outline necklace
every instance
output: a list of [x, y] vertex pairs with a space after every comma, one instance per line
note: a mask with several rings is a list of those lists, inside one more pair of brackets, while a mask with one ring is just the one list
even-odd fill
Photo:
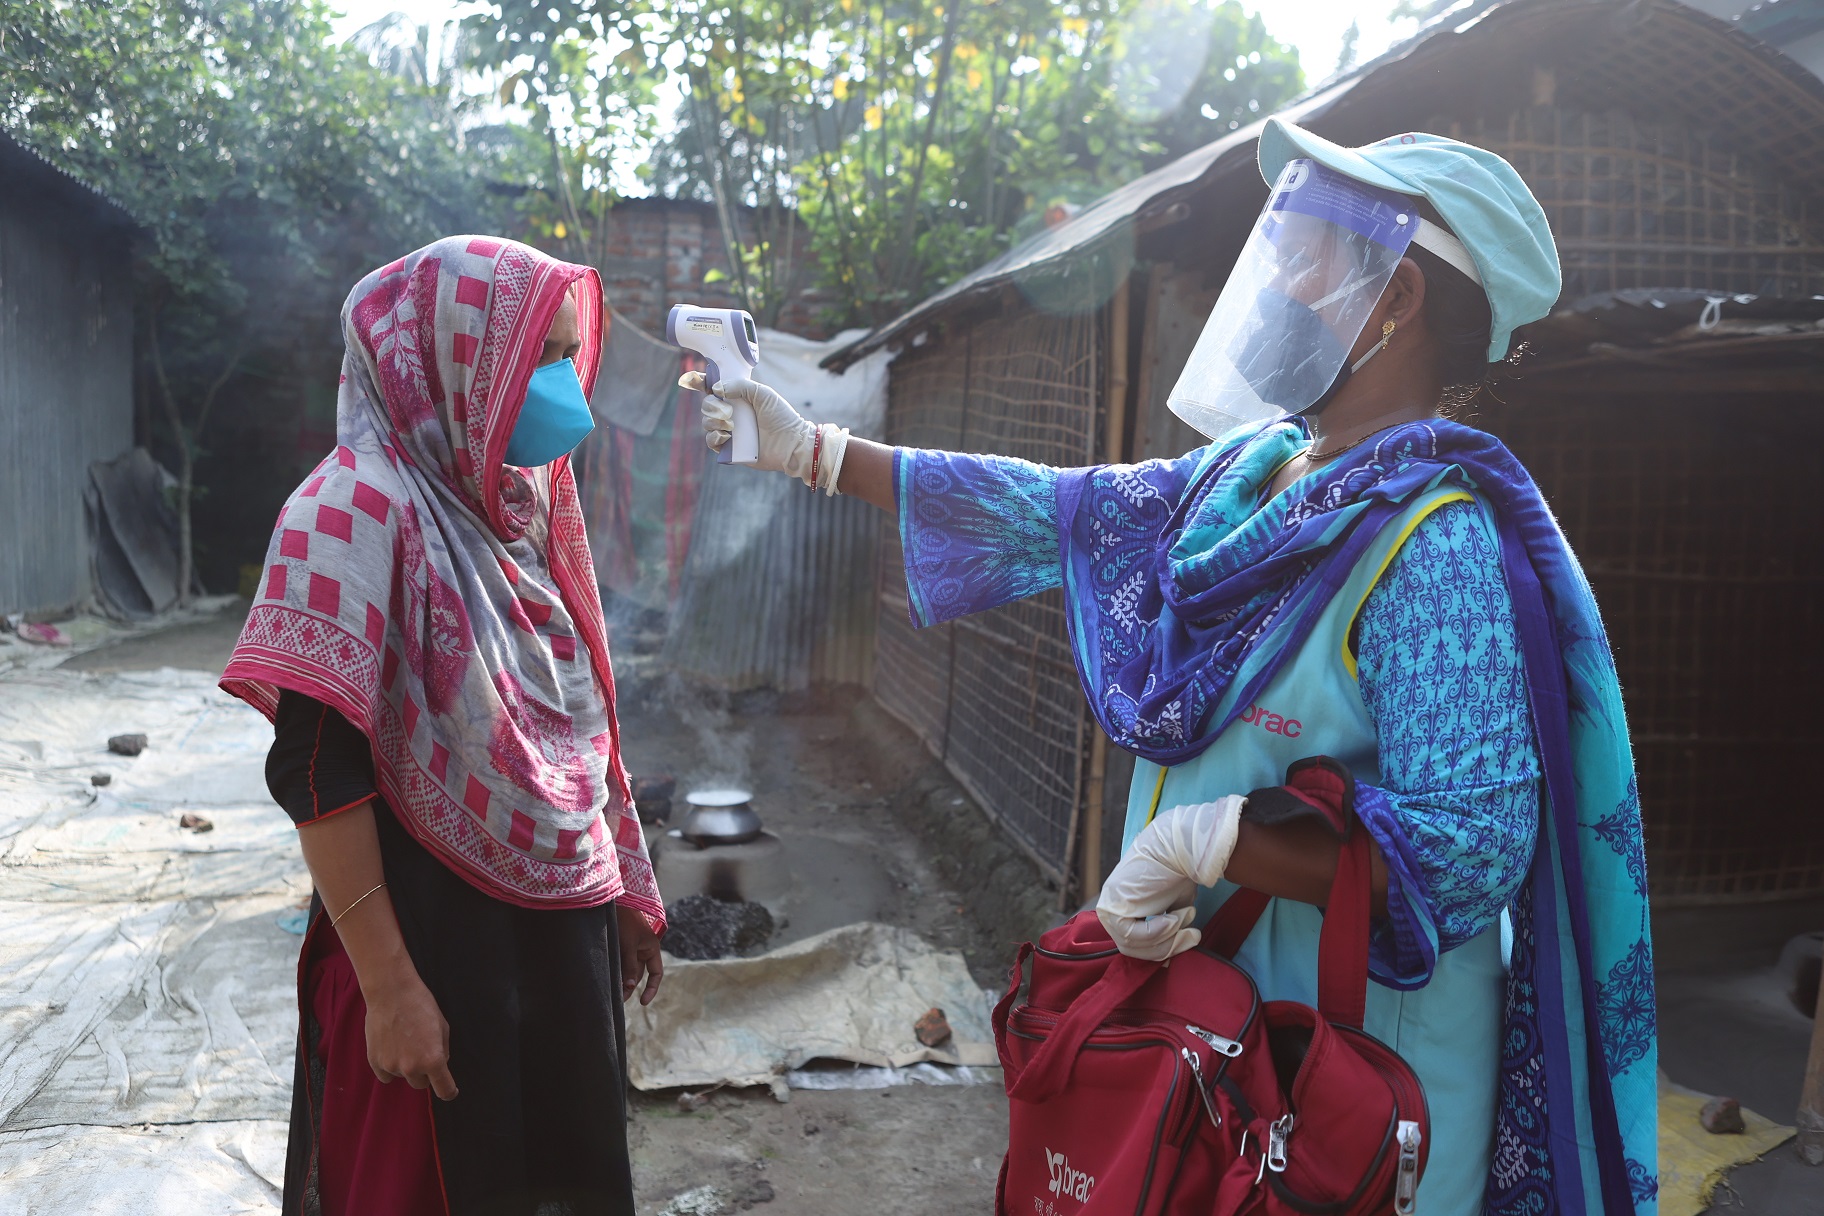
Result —
[[1300, 457], [1308, 463], [1331, 459], [1359, 446], [1380, 432], [1376, 431], [1363, 436], [1352, 442], [1329, 452], [1318, 454], [1314, 452], [1315, 441], [1311, 447], [1300, 453]]

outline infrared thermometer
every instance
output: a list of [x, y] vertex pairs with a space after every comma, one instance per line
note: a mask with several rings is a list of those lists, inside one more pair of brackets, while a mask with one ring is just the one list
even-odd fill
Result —
[[[671, 308], [666, 325], [666, 339], [670, 344], [700, 354], [707, 362], [706, 383], [711, 388], [723, 379], [750, 378], [759, 361], [757, 330], [749, 313], [740, 309], [710, 308], [681, 304]], [[758, 425], [751, 406], [732, 401], [731, 436], [718, 453], [718, 463], [752, 465], [758, 461]]]

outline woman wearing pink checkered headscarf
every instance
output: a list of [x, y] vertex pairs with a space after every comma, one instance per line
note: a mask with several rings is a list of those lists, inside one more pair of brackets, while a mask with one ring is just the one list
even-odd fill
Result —
[[345, 302], [336, 448], [288, 499], [274, 531], [260, 593], [221, 682], [276, 723], [267, 780], [296, 822], [316, 890], [300, 966], [301, 1029], [285, 1194], [287, 1216], [500, 1212], [631, 1213], [621, 1005], [645, 975], [644, 1002], [658, 989], [663, 910], [621, 762], [606, 632], [565, 442], [552, 446], [552, 418], [584, 402], [599, 361], [605, 317], [597, 274], [499, 238], [448, 237], [366, 276]]

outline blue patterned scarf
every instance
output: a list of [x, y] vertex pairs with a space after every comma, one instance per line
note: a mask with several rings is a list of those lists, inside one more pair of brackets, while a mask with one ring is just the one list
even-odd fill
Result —
[[1202, 460], [1070, 470], [1056, 484], [1068, 617], [1078, 671], [1099, 723], [1120, 746], [1163, 765], [1181, 764], [1207, 748], [1235, 716], [1215, 713], [1249, 658], [1271, 646], [1232, 705], [1246, 707], [1299, 647], [1368, 547], [1413, 496], [1441, 484], [1460, 485], [1493, 506], [1521, 646], [1544, 779], [1540, 843], [1526, 884], [1511, 908], [1515, 938], [1508, 983], [1497, 1137], [1485, 1204], [1490, 1214], [1656, 1213], [1657, 1118], [1655, 1001], [1638, 796], [1618, 678], [1589, 584], [1530, 475], [1496, 438], [1458, 424], [1435, 421], [1398, 427], [1261, 508], [1257, 488], [1306, 443], [1300, 428], [1284, 422], [1247, 428], [1210, 447]]

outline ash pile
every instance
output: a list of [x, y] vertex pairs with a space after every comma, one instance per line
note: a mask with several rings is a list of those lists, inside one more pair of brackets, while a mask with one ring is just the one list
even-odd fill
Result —
[[775, 932], [774, 917], [762, 903], [745, 900], [725, 900], [702, 894], [692, 894], [681, 898], [666, 907], [668, 928], [663, 941], [665, 951], [681, 959], [708, 960], [750, 955], [762, 952]]

